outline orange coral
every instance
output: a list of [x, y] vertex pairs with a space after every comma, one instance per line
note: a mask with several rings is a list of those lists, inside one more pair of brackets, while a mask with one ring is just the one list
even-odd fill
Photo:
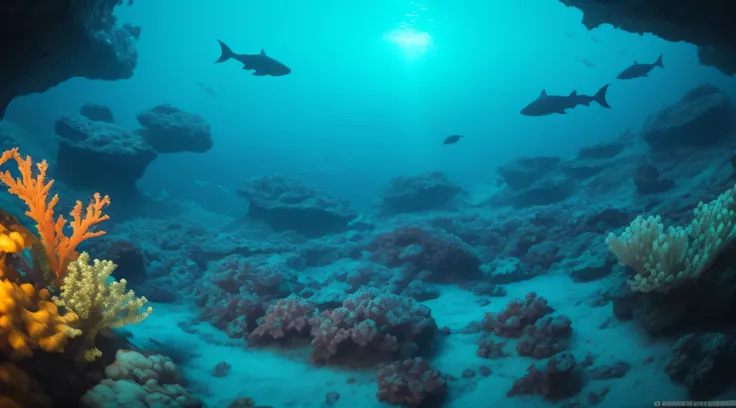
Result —
[[78, 316], [71, 312], [61, 316], [56, 305], [48, 299], [50, 294], [44, 288], [37, 293], [31, 284], [19, 285], [6, 280], [0, 280], [0, 349], [10, 358], [15, 360], [33, 356], [33, 349], [40, 348], [47, 352], [63, 352], [68, 340], [81, 334], [82, 332], [70, 326], [78, 322]]
[[45, 249], [50, 267], [56, 275], [57, 283], [61, 281], [66, 274], [66, 269], [69, 263], [75, 260], [78, 256], [76, 248], [82, 241], [106, 234], [103, 230], [90, 230], [97, 224], [108, 219], [108, 215], [102, 215], [102, 209], [111, 203], [109, 197], [95, 193], [93, 199], [87, 207], [84, 216], [82, 216], [83, 204], [78, 200], [70, 214], [73, 219], [70, 224], [73, 231], [69, 238], [64, 234], [63, 230], [67, 220], [61, 215], [54, 221], [54, 208], [59, 199], [58, 195], [54, 195], [49, 202], [48, 195], [54, 181], [50, 180], [46, 183], [46, 172], [49, 166], [45, 160], [37, 164], [38, 174], [34, 177], [32, 173], [32, 159], [28, 155], [24, 160], [16, 147], [4, 152], [0, 158], [0, 166], [12, 159], [16, 161], [21, 177], [15, 179], [8, 170], [0, 174], [0, 180], [7, 186], [10, 193], [17, 196], [23, 200], [29, 208], [26, 214], [36, 222], [41, 241]]

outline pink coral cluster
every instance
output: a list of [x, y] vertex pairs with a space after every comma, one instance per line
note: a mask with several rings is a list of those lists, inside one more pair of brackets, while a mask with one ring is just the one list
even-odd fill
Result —
[[524, 300], [516, 299], [508, 303], [506, 308], [503, 312], [497, 313], [486, 313], [483, 320], [482, 325], [483, 330], [501, 337], [512, 338], [517, 338], [523, 335], [525, 327], [533, 324], [539, 319], [549, 313], [552, 310], [548, 307], [546, 299], [537, 296], [536, 292], [529, 292], [526, 296]]
[[256, 327], [258, 319], [264, 315], [270, 301], [296, 293], [303, 288], [303, 284], [299, 283], [295, 272], [284, 265], [272, 262], [267, 258], [250, 257], [246, 259], [239, 255], [232, 255], [227, 257], [218, 264], [215, 272], [207, 276], [207, 284], [196, 287], [197, 305], [200, 309], [200, 319], [208, 321], [214, 326], [227, 332], [230, 337], [241, 338]]
[[389, 294], [380, 295], [377, 291], [364, 289], [345, 299], [341, 307], [325, 311], [310, 319], [313, 350], [311, 358], [314, 364], [324, 364], [336, 357], [354, 358], [359, 356], [382, 359], [390, 359], [401, 347], [412, 355], [421, 350], [431, 339], [437, 328], [436, 324], [428, 307], [418, 304], [411, 299]]
[[412, 406], [440, 404], [445, 396], [447, 389], [447, 382], [444, 376], [427, 362], [421, 358], [414, 358], [381, 366], [377, 373], [379, 389], [376, 396], [379, 401], [397, 405], [408, 405]]
[[516, 345], [516, 350], [520, 356], [526, 356], [539, 359], [548, 358], [568, 348], [567, 341], [572, 330], [572, 321], [564, 315], [553, 316], [547, 316], [552, 310], [548, 305], [546, 299], [539, 297], [533, 291], [526, 295], [525, 300], [517, 299], [509, 302], [505, 310], [499, 313], [486, 313], [480, 327], [486, 332], [479, 338], [477, 356], [485, 358], [498, 358], [504, 356], [503, 348], [507, 343], [496, 338], [521, 338]]
[[269, 307], [262, 321], [254, 331], [249, 335], [249, 342], [254, 343], [263, 342], [269, 338], [278, 340], [286, 338], [287, 334], [292, 333], [297, 335], [309, 333], [309, 319], [314, 315], [315, 307], [302, 298], [295, 296], [291, 296], [285, 299], [281, 299]]

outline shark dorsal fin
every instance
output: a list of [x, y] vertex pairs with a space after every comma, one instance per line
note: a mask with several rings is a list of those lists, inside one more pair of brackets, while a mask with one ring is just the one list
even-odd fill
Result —
[[575, 90], [571, 92], [569, 96], [572, 97], [578, 96], [577, 95], [576, 90]]
[[634, 60], [634, 64], [638, 64], [637, 60]]
[[540, 98], [541, 97], [547, 96], [546, 90], [543, 89], [540, 94]]
[[265, 56], [266, 56], [266, 54], [265, 50], [262, 49], [260, 53], [260, 55]]

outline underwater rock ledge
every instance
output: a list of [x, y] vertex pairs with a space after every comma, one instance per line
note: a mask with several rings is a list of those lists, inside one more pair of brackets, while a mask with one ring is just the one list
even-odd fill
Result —
[[560, 0], [565, 6], [579, 8], [584, 14], [582, 23], [590, 30], [604, 24], [609, 24], [626, 31], [634, 33], [651, 33], [671, 42], [684, 41], [698, 46], [698, 53], [701, 64], [715, 67], [728, 75], [736, 74], [736, 26], [731, 21], [736, 12], [736, 2], [729, 0], [716, 0], [707, 2], [692, 0]]
[[16, 97], [32, 93], [42, 92], [73, 77], [82, 77], [90, 79], [115, 80], [130, 78], [136, 65], [138, 56], [135, 44], [135, 32], [117, 25], [113, 10], [120, 0], [52, 0], [41, 2], [0, 2], [0, 53], [3, 57], [3, 62], [0, 66], [0, 121], [4, 117], [7, 106]]

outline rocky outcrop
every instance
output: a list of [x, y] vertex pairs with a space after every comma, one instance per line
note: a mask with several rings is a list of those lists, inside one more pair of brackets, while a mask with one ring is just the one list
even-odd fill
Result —
[[82, 77], [90, 79], [117, 80], [131, 77], [138, 58], [134, 38], [130, 30], [117, 25], [112, 10], [122, 1], [116, 0], [83, 1], [79, 0], [49, 0], [41, 2], [0, 2], [0, 53], [2, 60], [0, 67], [0, 120], [4, 117], [6, 108], [15, 97], [32, 93], [42, 92], [73, 77]]
[[261, 220], [277, 231], [292, 230], [309, 237], [315, 237], [347, 231], [349, 222], [357, 216], [346, 201], [342, 201], [329, 196], [309, 186], [305, 183], [279, 175], [268, 175], [249, 179], [238, 188], [238, 194], [250, 202], [248, 217]]
[[698, 46], [701, 63], [715, 67], [727, 74], [732, 75], [736, 73], [736, 27], [733, 23], [733, 18], [736, 14], [736, 3], [731, 0], [713, 0], [707, 2], [692, 0], [559, 0], [565, 5], [578, 8], [584, 13], [583, 23], [589, 30], [604, 24], [609, 24], [626, 31], [634, 33], [651, 33], [671, 42], [685, 41]]
[[677, 102], [660, 110], [647, 118], [641, 132], [644, 139], [654, 152], [683, 147], [692, 147], [717, 145], [732, 134], [733, 126], [733, 112], [730, 99], [727, 94], [715, 86], [708, 84], [704, 84], [690, 90]]
[[203, 153], [209, 151], [213, 146], [213, 142], [209, 124], [199, 115], [182, 111], [170, 105], [160, 105], [137, 114], [137, 119], [143, 128], [137, 131], [158, 153], [192, 152], [197, 153]]
[[157, 157], [156, 151], [137, 135], [127, 132], [118, 125], [102, 121], [93, 121], [84, 116], [75, 114], [63, 116], [56, 121], [55, 130], [59, 137], [59, 148], [56, 162], [58, 178], [70, 187], [78, 189], [102, 189], [124, 195], [134, 194], [136, 182], [143, 174], [148, 165]]
[[450, 181], [446, 175], [437, 171], [431, 171], [415, 176], [393, 178], [379, 200], [381, 214], [390, 215], [404, 213], [445, 209], [447, 205], [461, 190], [458, 185]]

